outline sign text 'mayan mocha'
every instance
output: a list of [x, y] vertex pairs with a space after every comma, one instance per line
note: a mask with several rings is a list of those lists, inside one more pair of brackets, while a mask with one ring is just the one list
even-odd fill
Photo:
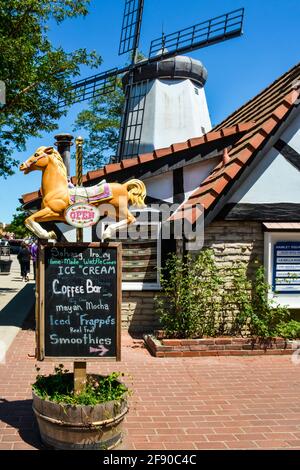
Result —
[[73, 246], [57, 247], [45, 247], [45, 355], [56, 357], [94, 357], [101, 356], [116, 357], [117, 288], [117, 251], [115, 247], [107, 247]]

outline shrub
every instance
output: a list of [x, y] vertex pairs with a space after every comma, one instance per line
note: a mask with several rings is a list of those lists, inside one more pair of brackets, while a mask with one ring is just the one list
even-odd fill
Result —
[[174, 254], [167, 260], [166, 265], [161, 276], [161, 281], [162, 291], [155, 299], [156, 310], [160, 318], [160, 321], [165, 329], [167, 336], [178, 337], [189, 337], [197, 334], [197, 327], [196, 320], [193, 316], [194, 311], [191, 306], [192, 292], [190, 289], [191, 278], [187, 261], [179, 258]]
[[268, 299], [269, 286], [265, 279], [264, 267], [260, 266], [256, 271], [254, 280], [252, 284], [252, 308], [250, 312], [249, 327], [250, 333], [251, 335], [258, 336], [263, 338], [276, 336], [278, 333], [277, 329], [280, 324], [287, 321], [290, 315], [289, 310], [285, 307], [277, 305], [274, 300]]
[[231, 320], [230, 335], [242, 335], [247, 332], [249, 323], [252, 313], [251, 282], [247, 276], [245, 264], [240, 263], [232, 266], [230, 270], [232, 277], [232, 289], [229, 290], [227, 298], [230, 304], [232, 322]]
[[93, 375], [87, 376], [87, 383], [85, 389], [79, 393], [74, 393], [74, 379], [72, 374], [60, 364], [58, 367], [55, 367], [54, 374], [48, 375], [37, 375], [36, 380], [32, 387], [35, 392], [40, 398], [62, 404], [85, 405], [89, 405], [93, 406], [97, 404], [114, 400], [118, 400], [122, 399], [128, 390], [126, 386], [118, 381], [118, 378], [121, 374], [114, 372], [108, 376], [95, 376]]
[[257, 267], [253, 281], [248, 278], [245, 264], [233, 264], [227, 268], [223, 268], [217, 265], [212, 250], [204, 249], [195, 257], [187, 256], [182, 259], [173, 254], [167, 261], [166, 265], [161, 274], [161, 283], [162, 289], [155, 299], [156, 311], [167, 336], [183, 338], [224, 335], [239, 335], [248, 334], [264, 338], [273, 337], [279, 335], [286, 337], [300, 337], [300, 322], [288, 322], [290, 314], [287, 308], [276, 304], [274, 300], [268, 299], [269, 287], [265, 280], [264, 269], [262, 265]]
[[221, 309], [221, 298], [217, 295], [222, 283], [222, 279], [219, 274], [213, 258], [213, 254], [211, 250], [203, 250], [194, 260], [191, 256], [187, 256], [182, 259], [173, 254], [167, 261], [166, 265], [161, 275], [161, 281], [162, 291], [155, 299], [156, 311], [160, 317], [160, 321], [165, 330], [167, 336], [178, 337], [200, 337], [204, 335], [216, 335], [216, 319]]
[[277, 328], [277, 332], [278, 336], [280, 336], [284, 338], [295, 339], [299, 339], [300, 337], [300, 322], [295, 320], [291, 320], [288, 322], [283, 322], [279, 324]]

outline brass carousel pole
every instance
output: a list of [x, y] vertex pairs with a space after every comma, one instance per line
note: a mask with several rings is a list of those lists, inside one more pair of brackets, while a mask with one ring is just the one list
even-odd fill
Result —
[[[82, 186], [83, 161], [83, 138], [79, 136], [75, 139], [76, 145], [76, 171], [77, 185], [78, 187]], [[77, 228], [76, 231], [76, 238], [77, 242], [83, 242], [83, 229], [81, 228]]]
[[[77, 394], [84, 390], [86, 383], [86, 362], [82, 361], [74, 361], [74, 389]], [[75, 139], [76, 145], [76, 171], [77, 185], [78, 187], [82, 186], [83, 161], [83, 138], [79, 136]], [[83, 228], [76, 228], [76, 239], [77, 243], [83, 242]]]

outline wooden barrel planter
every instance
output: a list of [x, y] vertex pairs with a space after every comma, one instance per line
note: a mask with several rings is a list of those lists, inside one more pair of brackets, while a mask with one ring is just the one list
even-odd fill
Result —
[[52, 401], [41, 399], [33, 390], [33, 410], [37, 420], [42, 441], [46, 447], [61, 450], [108, 450], [117, 446], [122, 441], [122, 422], [128, 410], [127, 395], [120, 400], [110, 401], [93, 406], [81, 405], [71, 405], [56, 403]]

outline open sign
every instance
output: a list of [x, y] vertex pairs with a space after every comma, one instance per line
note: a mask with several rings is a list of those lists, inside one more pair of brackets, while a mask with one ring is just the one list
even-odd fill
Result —
[[65, 218], [67, 223], [77, 228], [82, 228], [91, 226], [97, 223], [99, 219], [100, 215], [98, 208], [93, 206], [89, 204], [84, 204], [79, 202], [69, 206], [65, 212]]

